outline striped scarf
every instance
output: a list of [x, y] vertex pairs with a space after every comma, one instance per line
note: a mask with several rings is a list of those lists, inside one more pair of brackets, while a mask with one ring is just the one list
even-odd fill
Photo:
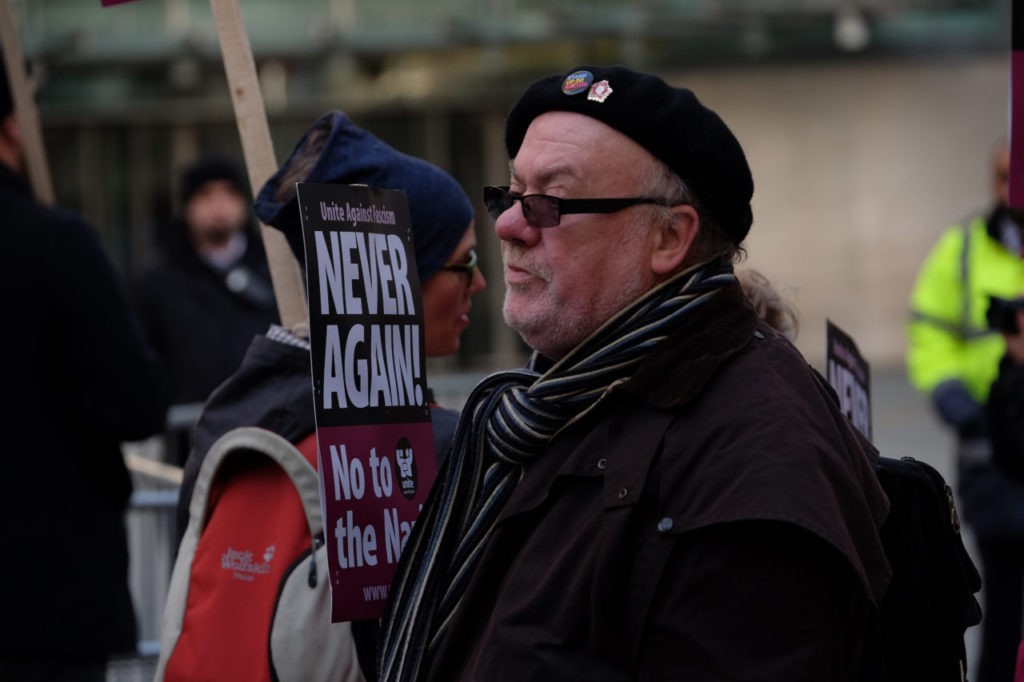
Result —
[[525, 466], [537, 458], [560, 429], [586, 414], [613, 385], [627, 379], [647, 354], [678, 324], [679, 320], [735, 279], [730, 265], [717, 260], [689, 269], [659, 286], [616, 315], [543, 375], [535, 369], [538, 357], [535, 353], [525, 369], [499, 372], [482, 380], [469, 395], [457, 428], [452, 448], [405, 547], [393, 581], [382, 626], [378, 664], [379, 680], [390, 682], [416, 681], [427, 670], [432, 652], [443, 637], [499, 515], [523, 475]]

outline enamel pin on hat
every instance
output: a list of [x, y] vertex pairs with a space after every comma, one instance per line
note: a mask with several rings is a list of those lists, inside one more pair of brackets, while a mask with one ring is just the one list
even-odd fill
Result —
[[603, 103], [613, 91], [607, 79], [601, 81], [594, 83], [589, 92], [587, 98], [590, 101], [594, 101], [599, 103]]
[[579, 94], [585, 91], [590, 87], [594, 77], [590, 71], [580, 70], [572, 73], [565, 77], [561, 87], [562, 93], [570, 96]]

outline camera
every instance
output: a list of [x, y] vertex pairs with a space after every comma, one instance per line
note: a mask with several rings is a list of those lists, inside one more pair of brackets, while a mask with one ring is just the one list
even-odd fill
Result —
[[986, 315], [989, 328], [1007, 334], [1015, 334], [1019, 333], [1017, 322], [1017, 312], [1024, 309], [1024, 297], [1010, 300], [989, 295], [989, 305]]

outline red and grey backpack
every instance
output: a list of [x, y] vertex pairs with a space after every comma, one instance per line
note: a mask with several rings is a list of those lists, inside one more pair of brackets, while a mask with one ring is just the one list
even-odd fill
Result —
[[154, 682], [245, 680], [249, 682], [282, 680], [362, 682], [365, 678], [361, 670], [350, 623], [330, 623], [331, 603], [316, 468], [316, 442], [313, 433], [296, 447], [270, 430], [241, 426], [218, 438], [205, 458], [190, 503], [190, 519], [179, 548], [164, 611], [160, 653]]

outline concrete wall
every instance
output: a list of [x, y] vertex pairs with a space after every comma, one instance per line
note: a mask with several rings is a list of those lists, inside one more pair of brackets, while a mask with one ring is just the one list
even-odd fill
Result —
[[799, 347], [819, 370], [823, 366], [825, 318], [830, 319], [854, 337], [872, 366], [893, 366], [903, 364], [907, 302], [918, 266], [943, 229], [974, 211], [987, 209], [991, 191], [989, 160], [992, 143], [1007, 131], [1008, 59], [999, 55], [917, 60], [898, 60], [759, 67], [672, 74], [670, 81], [692, 88], [706, 104], [720, 113], [745, 147], [755, 180], [754, 225], [746, 244], [749, 255], [741, 267], [755, 267], [768, 275], [801, 310]]

